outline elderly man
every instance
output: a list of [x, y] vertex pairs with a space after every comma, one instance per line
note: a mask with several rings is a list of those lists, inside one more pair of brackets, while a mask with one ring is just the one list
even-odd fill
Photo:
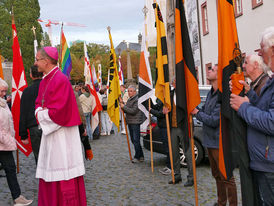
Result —
[[133, 143], [135, 151], [134, 160], [133, 158], [132, 163], [143, 162], [144, 160], [144, 156], [142, 148], [140, 142], [140, 124], [142, 123], [143, 113], [139, 110], [138, 105], [138, 96], [136, 91], [136, 87], [132, 85], [131, 84], [128, 88], [129, 99], [127, 101], [126, 106], [121, 100], [120, 105], [120, 106], [126, 114], [126, 122], [128, 125], [132, 143]]
[[80, 117], [75, 97], [72, 87], [67, 77], [57, 68], [58, 54], [57, 49], [53, 47], [44, 47], [37, 52], [35, 64], [38, 68], [38, 71], [45, 74], [43, 79], [40, 84], [38, 96], [35, 103], [36, 107], [35, 114], [42, 130], [42, 136], [38, 160], [36, 175], [39, 181], [38, 206], [67, 205], [86, 205], [86, 199], [84, 181], [83, 176], [85, 172], [84, 164], [79, 132], [78, 127], [81, 123]]
[[265, 84], [269, 78], [267, 74], [264, 72], [264, 68], [263, 61], [261, 57], [255, 54], [249, 54], [245, 59], [243, 66], [245, 77], [247, 77], [252, 81], [250, 86], [256, 93], [259, 97], [260, 92], [262, 88]]
[[[238, 112], [238, 115], [244, 119], [248, 125], [247, 130], [247, 140], [250, 159], [250, 164], [255, 182], [256, 187], [259, 200], [259, 205], [274, 205], [274, 128], [274, 79], [270, 78], [260, 92], [260, 96], [258, 96], [254, 90], [250, 89], [244, 98], [231, 93], [230, 103], [232, 108]], [[264, 62], [274, 73], [274, 27], [267, 29], [262, 36], [261, 49], [259, 55], [263, 57]], [[245, 82], [241, 82], [245, 87], [248, 91], [248, 86]]]

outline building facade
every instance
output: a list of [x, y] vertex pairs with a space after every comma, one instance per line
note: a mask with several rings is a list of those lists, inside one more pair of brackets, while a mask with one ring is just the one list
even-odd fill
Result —
[[[260, 44], [261, 34], [267, 27], [274, 26], [273, 18], [274, 16], [274, 0], [234, 0], [234, 8], [238, 33], [240, 48], [243, 53], [247, 54], [256, 52], [260, 48]], [[199, 80], [199, 84], [207, 84], [206, 77], [207, 70], [215, 64], [218, 63], [218, 35], [217, 12], [217, 4], [218, 0], [197, 0], [198, 4], [197, 7], [200, 31], [199, 35], [200, 39], [200, 61], [201, 63], [198, 67]]]

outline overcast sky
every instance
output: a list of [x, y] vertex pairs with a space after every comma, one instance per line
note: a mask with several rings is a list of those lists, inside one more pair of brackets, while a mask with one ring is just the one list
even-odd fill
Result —
[[[40, 6], [40, 18], [43, 20], [53, 20], [67, 22], [78, 23], [88, 26], [84, 28], [80, 27], [74, 27], [64, 26], [64, 31], [67, 41], [69, 42], [77, 40], [85, 40], [88, 44], [89, 42], [96, 43], [100, 43], [109, 45], [108, 33], [106, 28], [110, 25], [113, 40], [115, 48], [121, 41], [125, 40], [131, 42], [138, 42], [138, 36], [139, 32], [142, 32], [144, 17], [142, 10], [144, 6], [144, 0], [70, 0], [62, 1], [56, 0], [39, 0]], [[53, 43], [55, 44], [59, 43], [61, 26], [52, 25], [53, 37]], [[43, 29], [45, 29], [44, 25], [42, 22]]]

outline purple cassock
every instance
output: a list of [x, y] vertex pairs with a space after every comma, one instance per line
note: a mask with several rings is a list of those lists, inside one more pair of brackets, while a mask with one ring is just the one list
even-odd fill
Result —
[[82, 124], [81, 123], [80, 117], [76, 101], [72, 87], [67, 77], [60, 71], [58, 67], [56, 67], [42, 80], [40, 84], [38, 96], [36, 100], [36, 110], [38, 107], [47, 108], [49, 111], [49, 116], [53, 122], [61, 126], [69, 127], [74, 126]]

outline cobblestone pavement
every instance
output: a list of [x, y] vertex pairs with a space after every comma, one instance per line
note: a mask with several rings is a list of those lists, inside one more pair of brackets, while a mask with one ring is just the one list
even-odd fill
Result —
[[[132, 164], [129, 160], [128, 150], [126, 140], [126, 135], [119, 135], [104, 136], [97, 140], [93, 140], [91, 144], [95, 158], [91, 161], [85, 161], [86, 169], [85, 181], [87, 200], [87, 205], [97, 205], [132, 206], [147, 205], [156, 206], [160, 205], [167, 206], [165, 205], [187, 206], [195, 204], [195, 200], [194, 187], [187, 188], [183, 187], [183, 183], [169, 186], [168, 182], [172, 176], [163, 176], [157, 171], [165, 166], [165, 156], [160, 154], [154, 153], [154, 173], [151, 172], [150, 159], [150, 152], [144, 149], [145, 161], [142, 163]], [[38, 185], [38, 181], [35, 177], [35, 162], [32, 153], [28, 159], [20, 152], [20, 172], [17, 176], [23, 195], [34, 200], [33, 206], [37, 206]], [[198, 194], [199, 205], [210, 206], [216, 202], [216, 189], [215, 182], [211, 174], [209, 163], [204, 163], [197, 168]], [[0, 180], [0, 206], [12, 205], [11, 195], [4, 176]], [[239, 205], [241, 205], [239, 178], [239, 173], [237, 169], [234, 173], [237, 184]], [[181, 168], [183, 182], [186, 181], [187, 169]], [[132, 154], [134, 156], [134, 148], [131, 146]], [[4, 175], [4, 171], [0, 171], [0, 175]]]

